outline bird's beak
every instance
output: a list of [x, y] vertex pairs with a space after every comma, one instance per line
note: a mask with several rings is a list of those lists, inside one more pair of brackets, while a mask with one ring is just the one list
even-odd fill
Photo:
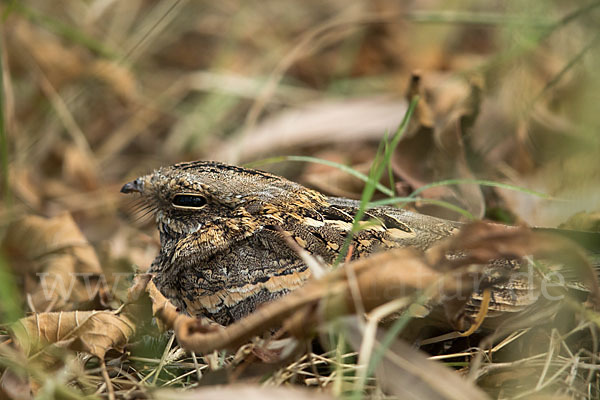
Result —
[[139, 179], [137, 179], [131, 182], [126, 183], [121, 189], [120, 192], [128, 194], [133, 192], [142, 193], [144, 184], [143, 180]]

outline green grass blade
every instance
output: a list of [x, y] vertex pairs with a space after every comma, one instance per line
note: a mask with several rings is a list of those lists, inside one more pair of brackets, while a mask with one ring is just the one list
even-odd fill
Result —
[[[358, 231], [362, 218], [382, 176], [390, 162], [393, 153], [396, 147], [407, 128], [410, 120], [416, 108], [419, 99], [416, 95], [412, 100], [403, 118], [392, 139], [388, 146], [384, 139], [380, 145], [374, 161], [371, 168], [367, 183], [362, 194], [359, 208], [355, 216], [351, 232], [349, 232], [334, 264], [337, 265], [345, 258], [353, 238], [354, 233]], [[386, 188], [390, 192], [393, 196], [393, 192]]]
[[[295, 156], [280, 156], [268, 158], [245, 164], [245, 167], [253, 168], [257, 166], [291, 161], [294, 162], [306, 162], [320, 164], [330, 166], [336, 168], [353, 176], [365, 182], [369, 182], [369, 177], [366, 175], [346, 165], [339, 163], [314, 157], [306, 156]], [[376, 188], [381, 192], [389, 196], [393, 196], [393, 191], [379, 183], [376, 183]]]
[[[400, 201], [407, 202], [412, 202], [417, 199], [421, 201], [439, 205], [454, 210], [471, 219], [474, 217], [469, 212], [463, 209], [457, 208], [449, 203], [440, 200], [436, 201], [416, 197], [425, 190], [435, 187], [462, 184], [475, 184], [485, 186], [496, 187], [519, 192], [546, 199], [559, 201], [559, 199], [544, 193], [522, 187], [515, 185], [488, 180], [476, 179], [449, 179], [431, 183], [423, 186], [415, 190], [407, 197], [402, 198], [398, 197], [396, 201], [388, 199], [375, 203], [379, 205], [399, 203]], [[349, 174], [365, 182], [369, 182], [370, 177], [344, 164], [309, 156], [278, 156], [264, 159], [245, 164], [248, 167], [254, 167], [267, 164], [279, 163], [288, 161], [297, 162], [308, 162], [331, 166]], [[394, 196], [394, 191], [377, 182], [375, 187], [382, 193], [390, 196]]]

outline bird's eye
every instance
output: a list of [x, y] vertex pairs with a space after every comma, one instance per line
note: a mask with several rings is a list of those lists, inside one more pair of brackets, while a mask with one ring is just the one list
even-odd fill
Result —
[[202, 207], [207, 204], [206, 198], [202, 196], [189, 194], [179, 194], [175, 195], [172, 201], [173, 206], [180, 208], [198, 208]]

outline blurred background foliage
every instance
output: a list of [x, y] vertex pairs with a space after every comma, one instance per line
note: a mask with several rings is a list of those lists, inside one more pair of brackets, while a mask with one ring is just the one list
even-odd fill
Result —
[[[473, 176], [511, 182], [576, 202], [567, 208], [551, 203], [545, 212], [538, 209], [539, 199], [513, 194], [505, 208], [531, 224], [554, 225], [565, 221], [570, 213], [598, 205], [598, 134], [600, 119], [598, 112], [598, 3], [574, 4], [567, 2], [442, 2], [352, 1], [257, 2], [137, 1], [15, 1], [3, 3], [2, 41], [5, 125], [3, 144], [4, 198], [15, 197], [13, 215], [29, 210], [49, 215], [65, 208], [79, 213], [79, 218], [114, 215], [118, 185], [128, 178], [164, 164], [191, 159], [216, 159], [239, 163], [279, 154], [309, 154], [365, 169], [379, 139], [399, 122], [406, 108], [405, 96], [412, 72], [418, 70], [422, 80], [420, 90], [430, 112], [421, 114], [421, 127], [401, 147], [395, 163], [396, 173], [408, 191], [437, 179]], [[302, 173], [299, 168], [279, 170], [325, 191], [350, 196], [360, 193], [360, 185], [325, 169], [311, 166]], [[462, 205], [481, 212], [483, 197], [473, 189], [461, 191]]]
[[[382, 136], [396, 127], [406, 108], [405, 96], [412, 72], [419, 71], [420, 90], [427, 108], [394, 159], [395, 173], [405, 193], [438, 179], [475, 177], [515, 183], [573, 203], [543, 202], [526, 194], [482, 193], [475, 187], [430, 193], [431, 197], [459, 197], [455, 202], [479, 215], [487, 208], [505, 208], [514, 219], [538, 225], [555, 226], [577, 211], [593, 211], [598, 205], [599, 132], [598, 23], [598, 3], [574, 4], [567, 2], [491, 2], [303, 1], [131, 1], [7, 1], [2, 6], [2, 41], [4, 118], [3, 153], [4, 200], [0, 212], [7, 217], [29, 211], [49, 215], [65, 209], [75, 212], [79, 221], [95, 218], [89, 225], [94, 240], [107, 237], [101, 226], [113, 224], [119, 183], [164, 164], [191, 159], [213, 159], [241, 163], [280, 154], [307, 154], [366, 169]], [[313, 166], [275, 169], [329, 193], [357, 197], [363, 185], [329, 168]]]

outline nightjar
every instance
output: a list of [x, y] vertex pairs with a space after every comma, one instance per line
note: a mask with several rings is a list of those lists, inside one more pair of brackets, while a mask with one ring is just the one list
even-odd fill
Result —
[[[141, 194], [142, 201], [154, 209], [160, 235], [161, 249], [150, 269], [157, 288], [182, 311], [194, 316], [206, 316], [221, 324], [226, 325], [250, 313], [258, 306], [299, 287], [309, 278], [310, 270], [286, 241], [285, 235], [289, 235], [299, 246], [331, 265], [338, 256], [359, 207], [359, 201], [327, 196], [270, 173], [209, 161], [182, 163], [159, 169], [124, 185], [120, 192]], [[382, 249], [407, 246], [424, 249], [456, 232], [461, 224], [391, 207], [377, 207], [368, 210], [364, 218], [364, 229], [354, 234], [352, 257], [361, 257]], [[496, 308], [516, 306], [515, 299], [505, 299], [497, 292], [494, 304]]]

